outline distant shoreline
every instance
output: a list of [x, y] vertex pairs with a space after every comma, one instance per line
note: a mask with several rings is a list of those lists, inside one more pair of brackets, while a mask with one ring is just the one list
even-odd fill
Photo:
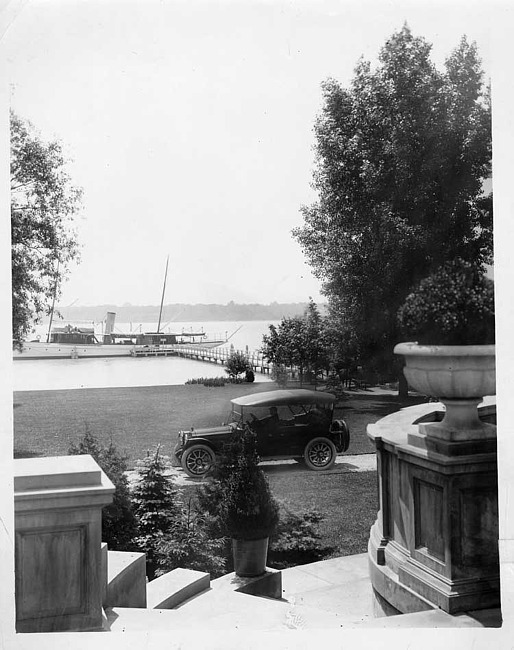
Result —
[[[307, 302], [293, 303], [247, 304], [230, 302], [224, 305], [220, 304], [189, 304], [177, 303], [164, 305], [161, 320], [165, 322], [198, 322], [217, 321], [221, 322], [240, 321], [278, 321], [285, 317], [290, 317], [302, 315], [307, 307]], [[109, 304], [104, 305], [60, 307], [58, 311], [64, 320], [69, 321], [79, 320], [100, 321], [104, 320], [107, 312], [115, 312], [117, 322], [158, 322], [160, 306], [156, 305], [135, 305], [125, 304], [120, 306]], [[325, 305], [319, 305], [321, 313], [325, 312]]]

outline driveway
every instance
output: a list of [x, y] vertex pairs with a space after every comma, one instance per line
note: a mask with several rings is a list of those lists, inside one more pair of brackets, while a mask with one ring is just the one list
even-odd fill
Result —
[[[376, 471], [376, 454], [370, 453], [371, 454], [348, 455], [338, 455], [334, 468], [330, 470], [317, 472], [320, 474], [335, 474], [353, 472], [359, 472]], [[278, 461], [265, 461], [259, 464], [267, 474], [276, 474], [284, 471], [291, 472], [313, 472], [302, 465], [293, 460], [282, 460]], [[173, 467], [166, 473], [174, 478], [177, 485], [198, 485], [205, 482], [199, 479], [195, 479], [188, 477], [184, 471], [178, 467]], [[131, 485], [137, 480], [138, 475], [137, 471], [130, 471], [126, 473]]]

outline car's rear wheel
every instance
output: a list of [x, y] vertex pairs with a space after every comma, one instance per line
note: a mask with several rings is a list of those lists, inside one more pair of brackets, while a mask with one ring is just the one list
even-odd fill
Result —
[[206, 445], [198, 444], [190, 447], [182, 454], [181, 463], [183, 469], [190, 477], [195, 478], [203, 477], [210, 471], [214, 464], [215, 456], [211, 448]]
[[306, 445], [304, 453], [304, 459], [307, 466], [312, 470], [324, 470], [332, 468], [335, 463], [337, 453], [335, 445], [327, 438], [319, 437], [312, 440]]

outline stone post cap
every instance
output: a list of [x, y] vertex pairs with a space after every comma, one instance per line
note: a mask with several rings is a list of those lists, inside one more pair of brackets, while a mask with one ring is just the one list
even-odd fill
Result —
[[[71, 455], [71, 456], [19, 459], [14, 460], [14, 488], [16, 508], [24, 502], [39, 501], [39, 507], [44, 507], [45, 501], [49, 500], [56, 504], [56, 500], [63, 503], [62, 507], [85, 505], [88, 500], [96, 505], [102, 506], [111, 502], [115, 487], [94, 459], [89, 455]], [[65, 506], [64, 502], [74, 501]]]

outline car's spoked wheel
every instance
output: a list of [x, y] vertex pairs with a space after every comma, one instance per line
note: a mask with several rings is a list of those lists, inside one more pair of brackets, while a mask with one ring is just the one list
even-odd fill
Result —
[[306, 446], [304, 453], [304, 459], [307, 466], [313, 470], [323, 470], [330, 469], [335, 463], [337, 452], [334, 444], [329, 439], [320, 437], [312, 440]]
[[183, 455], [181, 461], [182, 469], [191, 477], [196, 478], [204, 476], [210, 471], [214, 463], [214, 455], [211, 449], [205, 445], [195, 445], [186, 450]]

